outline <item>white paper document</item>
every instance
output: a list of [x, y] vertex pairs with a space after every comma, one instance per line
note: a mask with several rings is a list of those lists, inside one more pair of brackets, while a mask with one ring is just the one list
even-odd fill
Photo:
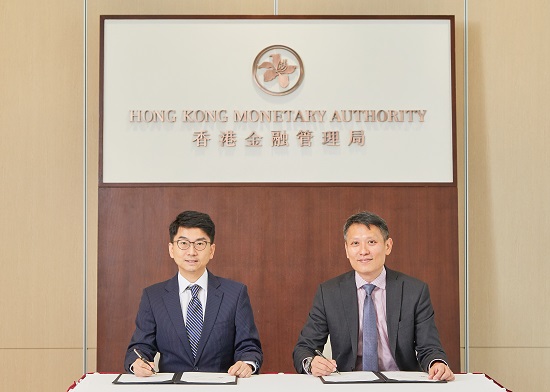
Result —
[[186, 383], [193, 383], [216, 384], [227, 384], [236, 382], [236, 376], [233, 376], [226, 373], [195, 372], [183, 372], [179, 381]]
[[381, 379], [374, 373], [369, 371], [357, 371], [355, 372], [348, 372], [334, 373], [328, 376], [323, 376], [322, 378], [325, 383], [343, 383], [366, 382], [377, 381]]
[[436, 382], [440, 380], [432, 380], [428, 378], [428, 373], [423, 372], [407, 371], [385, 371], [381, 373], [389, 379], [394, 380], [405, 382]]
[[147, 377], [138, 377], [133, 374], [122, 374], [118, 377], [117, 381], [120, 383], [162, 383], [171, 381], [174, 376], [174, 373], [157, 373]]

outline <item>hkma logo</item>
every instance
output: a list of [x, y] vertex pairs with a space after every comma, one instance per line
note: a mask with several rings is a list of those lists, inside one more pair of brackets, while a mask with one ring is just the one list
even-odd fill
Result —
[[255, 58], [252, 71], [255, 82], [261, 90], [270, 95], [279, 96], [290, 94], [297, 89], [302, 82], [304, 77], [304, 67], [301, 59], [297, 53], [292, 49], [288, 47], [280, 45], [272, 45], [262, 50]]

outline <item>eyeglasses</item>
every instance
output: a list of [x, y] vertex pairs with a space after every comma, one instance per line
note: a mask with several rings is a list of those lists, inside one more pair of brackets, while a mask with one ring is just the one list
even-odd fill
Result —
[[174, 242], [177, 244], [178, 248], [182, 250], [188, 250], [192, 243], [194, 248], [194, 249], [198, 251], [201, 251], [205, 249], [207, 245], [207, 244], [211, 243], [209, 241], [201, 240], [194, 241], [184, 240], [178, 240]]

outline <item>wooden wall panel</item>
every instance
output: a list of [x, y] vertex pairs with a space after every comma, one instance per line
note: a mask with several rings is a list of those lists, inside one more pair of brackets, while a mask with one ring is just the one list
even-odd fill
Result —
[[442, 341], [454, 369], [460, 369], [459, 334], [457, 190], [454, 186], [380, 187], [358, 186], [228, 186], [103, 187], [99, 189], [98, 310], [98, 371], [122, 371], [124, 355], [131, 336], [142, 289], [149, 285], [172, 277], [178, 270], [168, 254], [168, 226], [180, 211], [190, 209], [208, 212], [216, 224], [216, 256], [208, 266], [212, 272], [247, 284], [265, 355], [263, 372], [293, 372], [291, 354], [299, 333], [305, 321], [318, 283], [351, 269], [344, 250], [342, 227], [348, 216], [361, 210], [370, 210], [379, 214], [387, 220], [394, 243], [393, 252], [387, 260], [388, 266], [420, 278], [429, 283]]

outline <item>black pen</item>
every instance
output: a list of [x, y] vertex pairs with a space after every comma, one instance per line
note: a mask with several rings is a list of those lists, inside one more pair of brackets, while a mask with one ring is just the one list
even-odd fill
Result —
[[156, 372], [154, 368], [149, 361], [144, 358], [138, 350], [134, 348], [134, 351], [139, 358], [149, 366], [153, 374], [156, 374]]
[[[329, 359], [325, 357], [320, 351], [316, 349], [316, 351], [315, 349], [316, 354], [325, 359], [327, 360]], [[336, 373], [341, 374], [336, 368], [335, 372], [336, 370]]]

